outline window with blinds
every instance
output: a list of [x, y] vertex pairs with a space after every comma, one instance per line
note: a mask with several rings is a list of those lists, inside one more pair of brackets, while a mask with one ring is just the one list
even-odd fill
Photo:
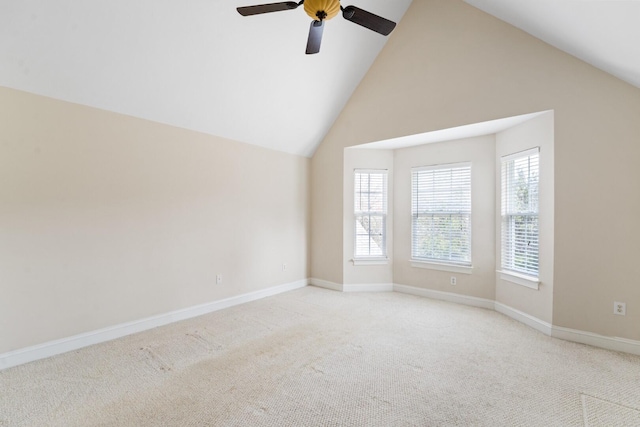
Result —
[[539, 173], [539, 149], [537, 148], [501, 158], [501, 218], [502, 222], [501, 241], [501, 266], [504, 271], [509, 271], [535, 277], [538, 277], [539, 231], [538, 225]]
[[412, 245], [411, 252], [413, 260], [471, 266], [471, 163], [465, 163], [459, 164], [412, 168]]
[[354, 258], [386, 258], [386, 229], [387, 207], [387, 170], [363, 170], [355, 169], [355, 176], [354, 210], [355, 222]]

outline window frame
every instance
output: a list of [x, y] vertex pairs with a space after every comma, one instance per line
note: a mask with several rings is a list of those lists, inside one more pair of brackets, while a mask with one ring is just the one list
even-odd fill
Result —
[[[540, 183], [540, 147], [536, 147], [524, 150], [501, 157], [500, 180], [500, 187], [501, 191], [500, 198], [500, 278], [534, 289], [538, 289], [540, 273], [539, 257], [540, 253], [540, 229], [539, 225], [540, 213], [539, 199]], [[529, 226], [535, 217], [535, 271], [528, 268], [517, 268], [514, 259], [517, 245], [516, 238], [516, 232], [511, 217], [515, 222], [515, 217], [526, 217], [525, 225]], [[528, 158], [527, 173], [527, 207], [535, 206], [535, 210], [519, 210], [508, 208], [514, 205], [515, 200], [511, 200], [513, 191], [508, 191], [512, 184], [515, 172], [506, 170], [517, 161]], [[531, 158], [536, 157], [536, 170], [535, 191], [533, 191], [531, 177], [532, 169]], [[526, 246], [525, 254], [527, 266], [533, 251], [529, 251], [530, 242]], [[512, 232], [507, 235], [507, 224], [511, 224]], [[509, 249], [513, 253], [509, 256], [504, 256]], [[535, 200], [532, 204], [532, 198], [531, 194], [535, 195]], [[508, 238], [510, 242], [506, 243]]]
[[[472, 189], [473, 185], [472, 181], [473, 171], [472, 162], [459, 162], [455, 163], [431, 165], [427, 166], [419, 166], [411, 168], [411, 232], [410, 241], [411, 265], [414, 267], [456, 272], [466, 274], [471, 274], [473, 258], [472, 254], [473, 250], [472, 245], [472, 222], [473, 216], [472, 199]], [[443, 211], [436, 214], [441, 215], [455, 215], [459, 217], [465, 217], [468, 225], [467, 232], [467, 260], [460, 261], [449, 258], [433, 258], [417, 256], [415, 252], [416, 240], [416, 223], [420, 216], [420, 209], [416, 205], [416, 199], [420, 190], [416, 188], [417, 175], [421, 172], [439, 170], [452, 170], [454, 169], [468, 169], [468, 177], [468, 211]], [[424, 217], [426, 212], [421, 215]], [[430, 215], [436, 215], [435, 212]]]
[[[353, 193], [354, 197], [353, 208], [353, 223], [354, 227], [353, 234], [353, 259], [354, 265], [371, 265], [384, 264], [388, 263], [387, 232], [388, 202], [389, 204], [388, 194], [389, 190], [388, 186], [389, 176], [388, 169], [360, 169], [356, 168], [354, 171]], [[368, 255], [358, 254], [358, 232], [359, 218], [367, 215], [370, 217], [380, 217], [382, 222], [381, 233], [382, 243], [380, 247], [382, 255], [371, 255], [371, 249]], [[357, 176], [360, 174], [373, 175], [381, 175], [383, 184], [382, 196], [383, 200], [383, 211], [377, 211], [371, 210], [371, 200], [370, 195], [372, 194], [369, 180], [369, 191], [365, 192], [358, 192], [357, 183]], [[356, 204], [358, 200], [357, 193], [364, 194], [369, 194], [369, 208], [366, 210], [358, 210]], [[370, 241], [372, 239], [371, 230], [367, 230]]]

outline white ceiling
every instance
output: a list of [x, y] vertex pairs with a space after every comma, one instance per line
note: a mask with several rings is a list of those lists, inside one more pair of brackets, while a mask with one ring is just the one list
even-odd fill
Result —
[[517, 27], [542, 40], [635, 86], [640, 88], [640, 0], [464, 0], [468, 3], [492, 15]]
[[433, 143], [450, 141], [481, 136], [494, 134], [503, 131], [532, 119], [548, 112], [549, 111], [542, 111], [523, 115], [515, 116], [482, 122], [417, 134], [405, 136], [359, 145], [352, 148], [359, 149], [386, 149], [391, 150], [404, 148]]
[[[304, 55], [310, 20], [302, 9], [242, 18], [235, 7], [268, 2], [272, 0], [102, 0], [83, 2], [72, 0], [0, 0], [0, 85], [46, 96], [138, 117], [295, 154], [311, 156], [383, 46], [387, 38], [338, 17], [326, 23], [320, 55]], [[470, 4], [511, 23], [538, 37], [635, 85], [640, 87], [640, 24], [640, 1], [548, 0], [465, 0]], [[398, 23], [412, 0], [355, 0], [348, 2]]]
[[[304, 55], [311, 19], [301, 7], [295, 10], [245, 17], [238, 14], [235, 7], [270, 2], [266, 0], [106, 0], [88, 1], [66, 0], [0, 0], [0, 85], [99, 108], [305, 156], [312, 155], [388, 38], [343, 19], [341, 15], [326, 23], [320, 54]], [[398, 22], [412, 0], [353, 0], [356, 6]]]

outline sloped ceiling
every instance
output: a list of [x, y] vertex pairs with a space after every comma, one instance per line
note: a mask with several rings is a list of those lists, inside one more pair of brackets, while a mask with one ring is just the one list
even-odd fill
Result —
[[[235, 7], [270, 2], [266, 0], [107, 0], [87, 1], [65, 0], [2, 0], [0, 4], [0, 85], [63, 100], [99, 108], [305, 156], [311, 156], [388, 38], [339, 17], [326, 22], [321, 50], [318, 55], [304, 55], [311, 19], [300, 9], [247, 17], [238, 14]], [[352, 0], [358, 7], [399, 22], [412, 0]]]
[[542, 40], [635, 86], [640, 88], [640, 1], [636, 0], [464, 0], [468, 3], [492, 15], [517, 27]]
[[[8, 87], [206, 133], [299, 155], [311, 156], [388, 39], [338, 17], [326, 23], [320, 55], [304, 55], [310, 20], [302, 9], [243, 18], [236, 12], [235, 7], [266, 2], [262, 0], [144, 0], [132, 1], [118, 0], [81, 2], [72, 0], [2, 0], [0, 4], [0, 86]], [[640, 29], [640, 1], [544, 0], [465, 0], [470, 4], [517, 26], [537, 37], [633, 84], [640, 87]], [[412, 0], [352, 0], [355, 5], [399, 23]]]

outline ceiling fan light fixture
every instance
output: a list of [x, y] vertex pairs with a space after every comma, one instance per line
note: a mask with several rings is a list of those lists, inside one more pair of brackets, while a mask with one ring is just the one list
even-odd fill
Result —
[[304, 4], [304, 9], [308, 16], [312, 18], [307, 45], [306, 54], [315, 54], [319, 52], [321, 43], [324, 26], [324, 21], [331, 19], [336, 16], [342, 11], [344, 19], [364, 27], [385, 36], [389, 35], [396, 25], [396, 23], [380, 16], [354, 6], [341, 7], [340, 0], [300, 0], [298, 3], [290, 1], [238, 7], [237, 10], [242, 16], [248, 16], [295, 9]]
[[304, 9], [307, 14], [314, 20], [319, 21], [329, 20], [338, 15], [340, 11], [340, 0], [304, 0]]

